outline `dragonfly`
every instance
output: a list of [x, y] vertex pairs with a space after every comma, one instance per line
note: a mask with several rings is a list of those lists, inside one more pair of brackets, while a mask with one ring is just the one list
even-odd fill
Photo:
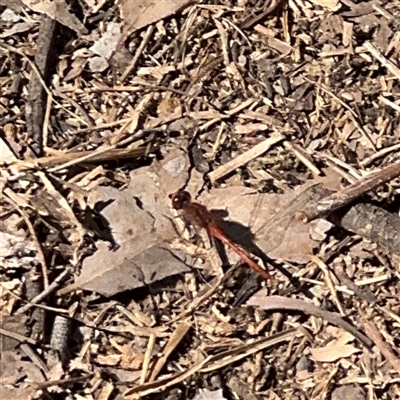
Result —
[[225, 234], [220, 225], [220, 219], [202, 204], [192, 201], [190, 193], [184, 190], [179, 190], [176, 192], [169, 195], [172, 205], [175, 210], [181, 211], [184, 219], [191, 224], [200, 228], [205, 229], [210, 239], [215, 238], [224, 244], [237, 254], [245, 263], [262, 277], [266, 281], [272, 280], [272, 278], [268, 271], [265, 269], [254, 260], [249, 252], [248, 252]]

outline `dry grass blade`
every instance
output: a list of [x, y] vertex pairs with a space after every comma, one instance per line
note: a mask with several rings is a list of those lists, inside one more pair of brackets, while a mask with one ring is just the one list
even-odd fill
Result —
[[191, 325], [187, 323], [180, 323], [173, 332], [170, 337], [163, 350], [161, 356], [157, 360], [154, 365], [151, 371], [151, 376], [150, 374], [149, 382], [153, 382], [160, 372], [164, 366], [168, 358], [183, 339], [191, 327]]
[[223, 165], [217, 169], [208, 174], [209, 179], [214, 182], [247, 163], [253, 159], [261, 155], [266, 152], [274, 145], [284, 140], [284, 135], [277, 134], [255, 146], [251, 149], [237, 157], [233, 159], [228, 163]]
[[373, 342], [388, 361], [396, 371], [399, 375], [400, 371], [400, 359], [390, 347], [383, 339], [379, 329], [378, 329], [374, 323], [370, 322], [365, 322], [364, 325], [366, 332]]
[[124, 393], [125, 398], [139, 394], [143, 396], [163, 390], [185, 380], [197, 372], [201, 371], [205, 372], [213, 371], [235, 362], [243, 358], [262, 350], [285, 341], [292, 339], [294, 335], [298, 334], [297, 329], [289, 329], [289, 330], [240, 346], [234, 349], [223, 352], [214, 356], [208, 356], [203, 361], [186, 371], [171, 377], [166, 378], [153, 382], [140, 385]]

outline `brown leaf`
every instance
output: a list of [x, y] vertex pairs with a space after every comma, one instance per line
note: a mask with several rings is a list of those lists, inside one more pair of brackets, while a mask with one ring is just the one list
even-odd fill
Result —
[[206, 389], [202, 390], [200, 390], [200, 391], [194, 398], [194, 400], [226, 400], [226, 397], [224, 397], [223, 392], [223, 390], [221, 389], [213, 391], [210, 391]]
[[352, 345], [344, 345], [340, 346], [334, 345], [324, 347], [311, 349], [310, 350], [312, 357], [315, 361], [324, 362], [334, 362], [342, 358], [350, 357], [353, 354], [361, 351], [361, 350]]
[[311, 2], [324, 8], [326, 8], [330, 10], [331, 11], [338, 11], [341, 7], [341, 5], [339, 1], [337, 0], [311, 0]]
[[188, 271], [188, 265], [192, 264], [192, 259], [177, 250], [172, 249], [169, 243], [177, 234], [170, 208], [168, 194], [177, 190], [185, 182], [189, 165], [189, 161], [184, 153], [176, 151], [171, 153], [161, 162], [155, 161], [152, 166], [136, 170], [131, 173], [131, 184], [126, 190], [122, 191], [109, 187], [100, 187], [90, 196], [89, 205], [96, 205], [104, 208], [101, 212], [109, 227], [109, 234], [119, 247], [115, 252], [107, 242], [97, 242], [98, 251], [84, 260], [81, 273], [76, 279], [75, 284], [62, 290], [61, 294], [77, 288], [95, 291], [106, 296], [110, 296], [123, 291], [143, 286], [175, 274]]
[[121, 18], [124, 20], [123, 33], [123, 43], [127, 37], [137, 30], [154, 23], [162, 19], [174, 14], [194, 1], [192, 0], [165, 0], [161, 1], [147, 0], [143, 0], [139, 2], [128, 0], [123, 0], [119, 2]]
[[[26, 335], [28, 330], [27, 325], [27, 315], [12, 315], [14, 316], [2, 315], [0, 321], [0, 327], [6, 331], [19, 334], [23, 336]], [[17, 339], [12, 338], [11, 336], [1, 335], [0, 340], [0, 347], [2, 350], [2, 352], [14, 350], [20, 343]]]
[[1, 387], [1, 400], [13, 400], [17, 399], [32, 400], [36, 398], [35, 393], [37, 392], [36, 388], [31, 385], [26, 385], [24, 384], [20, 386], [7, 386], [3, 384]]
[[[43, 382], [44, 378], [40, 370], [36, 365], [29, 361], [24, 361], [22, 356], [19, 352], [15, 351], [4, 351], [1, 358], [0, 363], [0, 375], [2, 386], [7, 384], [12, 385], [27, 378], [27, 380], [35, 382]], [[4, 398], [0, 396], [2, 400]]]
[[64, 1], [60, 0], [44, 0], [40, 1], [34, 0], [21, 0], [25, 5], [33, 11], [46, 14], [51, 18], [68, 27], [72, 30], [81, 35], [87, 33], [86, 29], [82, 23], [75, 15], [70, 13], [67, 5]]
[[[265, 254], [272, 258], [290, 262], [303, 263], [307, 262], [318, 242], [312, 239], [310, 235], [310, 226], [294, 218], [296, 212], [301, 211], [310, 200], [318, 198], [319, 194], [318, 186], [307, 184], [293, 192], [282, 194], [259, 194], [251, 189], [243, 187], [234, 187], [215, 189], [209, 193], [202, 195], [201, 200], [209, 209], [224, 209], [229, 211], [229, 220], [236, 222], [237, 224], [227, 224], [228, 234], [244, 245], [251, 246], [251, 233], [246, 227], [251, 229], [255, 233], [254, 242]], [[324, 238], [324, 232], [320, 230], [318, 238]], [[255, 217], [254, 223], [250, 227], [252, 217]], [[252, 216], [253, 210], [256, 215]]]
[[122, 355], [120, 354], [103, 355], [99, 354], [96, 358], [98, 363], [104, 366], [115, 366], [119, 364], [122, 358]]
[[24, 8], [24, 4], [23, 4], [22, 0], [0, 0], [0, 6], [4, 6], [18, 13], [22, 13]]
[[131, 369], [135, 370], [139, 369], [142, 365], [144, 360], [144, 355], [140, 350], [135, 348], [130, 345], [126, 344], [121, 347], [122, 358], [121, 363], [121, 367], [124, 369]]
[[130, 242], [125, 242], [123, 247], [113, 253], [105, 243], [101, 243], [97, 252], [93, 256], [86, 259], [83, 264], [82, 274], [78, 277], [74, 286], [82, 289], [95, 291], [106, 296], [110, 296], [123, 291], [143, 286], [181, 272], [188, 272], [189, 268], [185, 265], [190, 263], [191, 259], [173, 250], [166, 244], [163, 246], [154, 239], [150, 233], [139, 238], [136, 243]]
[[[18, 34], [29, 31], [33, 28], [35, 24], [33, 23], [16, 23], [18, 24], [14, 24], [11, 28], [6, 30], [4, 29], [2, 34], [0, 34], [0, 38], [3, 39], [10, 37], [16, 34]], [[2, 146], [3, 140], [0, 140], [0, 158], [1, 162], [8, 162], [16, 160], [14, 155], [8, 147], [8, 146]], [[4, 153], [2, 152], [5, 151]]]

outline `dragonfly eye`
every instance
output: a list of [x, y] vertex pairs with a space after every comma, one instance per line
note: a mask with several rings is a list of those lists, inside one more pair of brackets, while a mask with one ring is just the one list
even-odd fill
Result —
[[191, 196], [189, 192], [185, 191], [181, 191], [180, 194], [181, 201], [184, 203], [187, 203], [191, 201]]
[[178, 210], [182, 209], [185, 205], [191, 201], [191, 194], [186, 191], [179, 191], [175, 193], [168, 196], [171, 198], [172, 206], [174, 209]]

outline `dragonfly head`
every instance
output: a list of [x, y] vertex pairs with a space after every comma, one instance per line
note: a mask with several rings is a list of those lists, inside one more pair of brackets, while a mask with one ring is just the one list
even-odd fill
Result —
[[191, 196], [189, 192], [181, 190], [178, 191], [168, 196], [171, 200], [172, 206], [174, 209], [179, 210], [183, 209], [191, 200]]

